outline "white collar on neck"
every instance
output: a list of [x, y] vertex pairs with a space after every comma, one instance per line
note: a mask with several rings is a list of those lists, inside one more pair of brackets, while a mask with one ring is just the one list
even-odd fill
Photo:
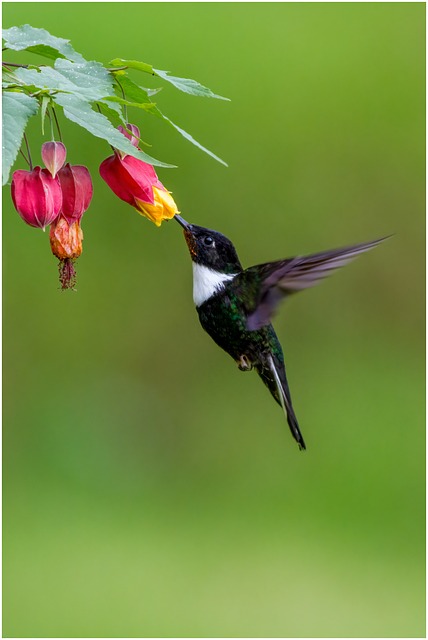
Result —
[[193, 262], [193, 299], [196, 307], [199, 307], [216, 293], [224, 287], [226, 282], [231, 280], [238, 274], [223, 274], [203, 265]]

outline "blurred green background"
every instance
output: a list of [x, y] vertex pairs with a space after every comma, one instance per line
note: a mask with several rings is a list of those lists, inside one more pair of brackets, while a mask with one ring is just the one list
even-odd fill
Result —
[[[171, 221], [159, 230], [114, 196], [98, 176], [98, 165], [112, 150], [73, 124], [61, 122], [70, 162], [89, 166], [94, 180], [94, 200], [84, 219], [84, 253], [78, 262], [78, 292], [60, 293], [48, 235], [23, 225], [4, 188], [4, 255], [3, 636], [286, 636], [425, 636], [424, 240], [425, 3], [124, 4], [114, 3], [4, 3], [4, 27], [27, 23], [68, 39], [87, 59], [135, 58], [201, 82], [232, 102], [193, 98], [165, 85], [157, 103], [173, 120], [229, 163], [227, 170], [154, 119], [132, 111], [129, 119], [139, 124], [156, 157], [179, 165], [179, 169], [158, 171], [186, 219], [220, 230], [233, 239], [244, 265], [331, 248], [394, 233], [394, 237], [317, 288], [285, 303], [275, 323], [285, 351], [292, 397], [309, 451], [300, 454], [277, 407], [256, 375], [243, 375], [203, 332], [192, 304], [191, 262], [179, 227]], [[28, 129], [35, 158], [42, 140], [38, 117]], [[37, 60], [29, 54], [7, 52], [10, 62]], [[136, 73], [132, 78], [147, 86], [153, 79]]]

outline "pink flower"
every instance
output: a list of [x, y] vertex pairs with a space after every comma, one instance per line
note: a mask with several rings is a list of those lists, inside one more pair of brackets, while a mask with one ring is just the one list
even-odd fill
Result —
[[[140, 132], [139, 128], [135, 125], [128, 123], [126, 125], [126, 130], [123, 126], [119, 126], [118, 129], [128, 140], [130, 140], [131, 144], [137, 148], [138, 148], [138, 145], [140, 137]], [[133, 135], [127, 132], [131, 131]]]
[[118, 197], [132, 206], [140, 213], [159, 226], [163, 220], [172, 218], [179, 211], [171, 195], [159, 180], [153, 166], [128, 154], [122, 158], [117, 152], [102, 162], [99, 169], [101, 177]]
[[91, 177], [89, 171], [85, 166], [77, 165], [70, 165], [68, 162], [63, 168], [58, 171], [58, 177], [62, 192], [62, 204], [61, 213], [70, 225], [75, 221], [80, 220], [83, 214], [89, 207], [93, 193], [93, 187]]
[[11, 192], [13, 202], [16, 209], [21, 217], [28, 225], [45, 229], [45, 227], [53, 222], [60, 212], [62, 204], [62, 195], [60, 183], [57, 178], [53, 178], [49, 171], [37, 166], [31, 171], [19, 170], [14, 172], [12, 177]]
[[66, 157], [66, 153], [67, 153], [65, 145], [61, 142], [51, 141], [53, 142], [47, 142], [42, 145], [41, 152], [42, 160], [54, 179], [59, 170], [63, 167]]

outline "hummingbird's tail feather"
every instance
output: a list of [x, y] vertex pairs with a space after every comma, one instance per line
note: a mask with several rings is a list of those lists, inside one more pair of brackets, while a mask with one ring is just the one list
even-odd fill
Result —
[[255, 366], [256, 370], [266, 386], [267, 386], [274, 398], [283, 409], [285, 415], [292, 435], [298, 444], [300, 450], [305, 450], [306, 446], [301, 432], [298, 423], [297, 419], [292, 406], [291, 397], [285, 373], [285, 368], [282, 363], [279, 367], [275, 364], [274, 359], [271, 354], [268, 354], [265, 362]]

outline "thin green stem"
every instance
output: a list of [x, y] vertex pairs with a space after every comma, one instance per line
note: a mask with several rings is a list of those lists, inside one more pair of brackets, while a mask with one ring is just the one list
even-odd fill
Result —
[[28, 163], [31, 171], [33, 169], [33, 165], [32, 162], [30, 149], [26, 133], [23, 134], [23, 135], [26, 146], [28, 157]]
[[[126, 97], [123, 87], [117, 77], [115, 77], [115, 80], [118, 85], [120, 88], [122, 95], [123, 100], [127, 99], [126, 98]], [[124, 113], [124, 117], [126, 122], [128, 120], [127, 109], [127, 105], [123, 105]]]
[[20, 149], [20, 152], [24, 159], [27, 163], [29, 166], [30, 164], [29, 159], [27, 157], [24, 153], [22, 149]]
[[[47, 109], [47, 114], [49, 119], [51, 131], [51, 140], [54, 141], [55, 141], [54, 128], [54, 121], [49, 109]], [[51, 109], [53, 109], [52, 107], [51, 105]]]
[[55, 110], [53, 106], [51, 106], [52, 111], [56, 126], [58, 131], [59, 139], [62, 143], [62, 137], [60, 128], [59, 124]]

